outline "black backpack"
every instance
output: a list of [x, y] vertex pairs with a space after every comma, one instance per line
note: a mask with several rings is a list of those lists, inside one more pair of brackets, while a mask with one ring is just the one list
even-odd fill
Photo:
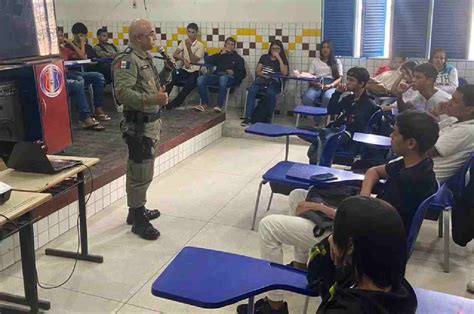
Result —
[[251, 121], [252, 124], [259, 122], [266, 123], [271, 123], [272, 118], [272, 114], [271, 109], [269, 105], [266, 100], [266, 96], [263, 96], [258, 102], [252, 114]]

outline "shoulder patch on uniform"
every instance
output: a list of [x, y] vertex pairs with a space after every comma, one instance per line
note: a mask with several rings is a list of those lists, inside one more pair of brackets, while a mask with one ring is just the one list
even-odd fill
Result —
[[127, 47], [124, 51], [124, 53], [129, 54], [133, 51], [133, 48], [129, 47]]
[[130, 61], [127, 61], [123, 60], [118, 62], [117, 63], [117, 68], [124, 69], [130, 69], [130, 65], [131, 65]]
[[149, 65], [144, 65], [139, 68], [141, 69], [146, 69], [150, 67]]

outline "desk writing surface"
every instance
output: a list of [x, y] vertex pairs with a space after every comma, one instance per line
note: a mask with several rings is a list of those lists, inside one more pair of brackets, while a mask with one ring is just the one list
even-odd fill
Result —
[[[13, 220], [19, 217], [51, 199], [52, 198], [51, 194], [43, 193], [39, 193], [16, 191], [12, 191], [11, 195], [9, 200], [0, 206], [0, 214], [4, 215], [10, 219]], [[9, 221], [0, 215], [0, 226]]]
[[88, 168], [84, 166], [90, 167], [99, 162], [99, 158], [92, 158], [68, 156], [59, 156], [47, 155], [52, 160], [78, 160], [82, 161], [84, 165], [78, 165], [78, 166], [62, 171], [56, 174], [48, 174], [25, 172], [16, 171], [13, 169], [8, 169], [0, 172], [0, 181], [5, 183], [12, 187], [13, 190], [33, 192], [41, 192], [58, 184], [70, 177], [72, 177]]

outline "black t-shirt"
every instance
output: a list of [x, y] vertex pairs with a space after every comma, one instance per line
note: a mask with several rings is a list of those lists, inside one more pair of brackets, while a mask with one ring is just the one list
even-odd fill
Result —
[[401, 217], [405, 227], [406, 233], [408, 233], [414, 215], [419, 205], [429, 196], [436, 192], [437, 188], [437, 183], [433, 169], [433, 161], [428, 157], [413, 167], [405, 168], [403, 157], [385, 165], [385, 170], [388, 175], [388, 179], [384, 185], [382, 192], [378, 194], [377, 198], [385, 200], [397, 209]]
[[270, 54], [266, 54], [261, 56], [258, 63], [262, 64], [263, 66], [263, 74], [268, 75], [275, 73], [281, 73], [280, 64], [278, 60], [272, 60]]

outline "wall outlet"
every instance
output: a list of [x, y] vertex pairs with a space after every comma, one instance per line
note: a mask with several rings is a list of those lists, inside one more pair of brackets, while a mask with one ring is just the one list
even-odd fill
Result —
[[137, 0], [133, 0], [132, 3], [132, 5], [133, 9], [137, 9]]

